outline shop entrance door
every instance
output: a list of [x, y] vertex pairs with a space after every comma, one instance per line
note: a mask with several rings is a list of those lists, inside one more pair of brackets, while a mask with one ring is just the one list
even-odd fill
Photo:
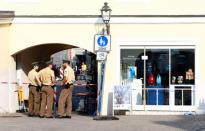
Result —
[[147, 46], [143, 49], [145, 50], [144, 57], [146, 59], [143, 59], [145, 64], [144, 71], [145, 69], [144, 77], [145, 81], [144, 82], [144, 95], [145, 99], [144, 103], [145, 107], [145, 110], [168, 110], [169, 108], [169, 78], [170, 66], [169, 48], [165, 47]]

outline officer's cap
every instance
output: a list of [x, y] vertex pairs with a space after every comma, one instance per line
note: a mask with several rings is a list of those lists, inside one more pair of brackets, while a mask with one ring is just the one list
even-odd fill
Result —
[[70, 61], [65, 59], [64, 58], [63, 63], [67, 63], [70, 64]]
[[52, 61], [47, 61], [46, 63], [47, 67], [48, 65], [52, 65], [53, 64]]
[[35, 66], [39, 66], [39, 63], [38, 62], [34, 62], [30, 65]]

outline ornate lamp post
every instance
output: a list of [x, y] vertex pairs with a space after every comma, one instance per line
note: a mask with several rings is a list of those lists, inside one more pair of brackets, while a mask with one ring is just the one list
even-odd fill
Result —
[[[100, 71], [98, 72], [100, 77], [98, 77], [99, 80], [97, 81], [101, 81], [98, 84], [98, 99], [97, 112], [97, 116], [93, 118], [95, 119], [93, 120], [119, 120], [119, 118], [115, 117], [113, 112], [112, 116], [102, 116], [101, 110], [102, 108], [104, 90], [103, 85], [104, 87], [104, 77], [106, 61], [106, 57], [103, 61], [102, 59]], [[109, 7], [107, 2], [105, 2], [104, 5], [100, 11], [101, 11], [101, 16], [103, 21], [106, 26], [107, 33], [106, 34], [107, 36], [104, 35], [104, 31], [103, 30], [103, 35], [99, 35], [101, 36], [97, 38], [97, 42], [96, 43], [102, 47], [107, 49], [104, 50], [107, 51], [106, 54], [107, 57], [107, 52], [108, 52], [111, 50], [106, 48], [108, 47], [104, 47], [108, 44], [108, 37], [110, 41], [110, 26], [109, 24], [111, 15], [111, 11], [112, 11], [110, 7]], [[97, 51], [99, 51], [96, 53], [103, 53], [103, 51], [100, 52], [99, 48]], [[112, 42], [109, 42], [109, 47], [111, 43]], [[102, 44], [103, 43], [105, 44]]]
[[109, 25], [111, 15], [111, 11], [112, 11], [110, 7], [109, 7], [107, 2], [105, 2], [104, 5], [100, 11], [101, 11], [101, 16], [103, 21], [106, 25], [107, 31], [107, 35], [111, 34], [110, 33], [110, 23]]

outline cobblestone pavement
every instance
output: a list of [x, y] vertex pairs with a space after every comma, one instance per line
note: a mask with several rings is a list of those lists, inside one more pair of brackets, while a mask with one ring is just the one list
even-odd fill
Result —
[[73, 114], [72, 119], [50, 119], [42, 118], [44, 119], [36, 118], [31, 118], [21, 114], [9, 114], [5, 115], [1, 115], [0, 118], [0, 131], [138, 131], [136, 130], [143, 131], [175, 131], [179, 130], [198, 131], [205, 131], [205, 116], [147, 116], [149, 115], [143, 116], [116, 116], [120, 118], [120, 120], [110, 121], [97, 121], [93, 120], [93, 117], [87, 116], [83, 116], [75, 114]]

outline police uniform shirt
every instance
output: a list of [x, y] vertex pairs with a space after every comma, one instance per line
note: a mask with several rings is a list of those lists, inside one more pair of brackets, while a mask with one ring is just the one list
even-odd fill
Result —
[[73, 69], [69, 66], [65, 68], [67, 69], [64, 70], [64, 77], [68, 77], [68, 79], [66, 83], [67, 85], [68, 83], [71, 84], [75, 81], [75, 77]]
[[38, 86], [38, 81], [37, 83], [36, 77], [38, 76], [38, 72], [37, 74], [36, 70], [32, 69], [28, 74], [28, 78], [30, 82], [30, 84], [34, 86]]
[[52, 77], [54, 77], [54, 71], [52, 70], [48, 67], [47, 67], [43, 69], [39, 72], [39, 77], [43, 85], [51, 85], [52, 83]]

